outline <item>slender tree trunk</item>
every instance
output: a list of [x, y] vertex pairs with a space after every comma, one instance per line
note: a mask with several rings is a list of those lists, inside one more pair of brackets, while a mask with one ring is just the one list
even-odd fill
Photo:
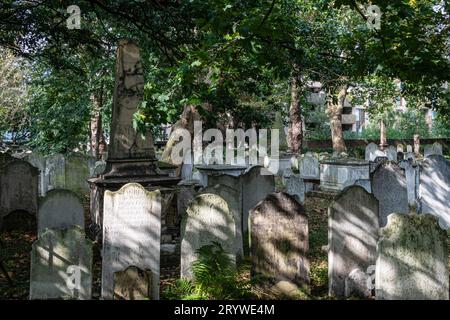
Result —
[[290, 121], [289, 128], [289, 139], [291, 150], [292, 152], [297, 154], [301, 152], [302, 148], [303, 140], [303, 128], [302, 115], [299, 96], [299, 75], [297, 70], [294, 70], [293, 74], [291, 78], [291, 98], [289, 112], [289, 117]]
[[387, 145], [386, 131], [386, 127], [384, 121], [382, 120], [380, 120], [380, 144], [379, 146], [381, 151], [383, 151]]
[[[100, 147], [102, 139], [104, 145], [104, 139], [102, 125], [102, 120], [101, 111], [103, 107], [103, 84], [100, 89], [97, 93], [92, 95], [93, 111], [91, 116], [90, 127], [90, 138], [91, 152], [94, 157], [98, 160], [101, 158]], [[104, 146], [101, 147], [104, 149]]]
[[333, 97], [329, 91], [327, 113], [329, 117], [330, 121], [331, 134], [333, 150], [336, 154], [347, 151], [343, 135], [342, 124], [342, 114], [344, 106], [344, 103], [347, 93], [348, 86], [344, 86], [339, 91], [337, 99], [333, 99]]

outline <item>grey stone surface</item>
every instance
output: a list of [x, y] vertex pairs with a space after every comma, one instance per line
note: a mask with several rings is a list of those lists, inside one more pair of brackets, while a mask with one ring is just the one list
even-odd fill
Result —
[[227, 202], [220, 196], [213, 194], [202, 194], [195, 197], [188, 207], [187, 214], [182, 220], [181, 235], [181, 257], [180, 274], [182, 278], [192, 279], [193, 276], [191, 267], [193, 262], [198, 258], [197, 250], [206, 245], [210, 245], [214, 241], [220, 243], [225, 251], [229, 253], [232, 260], [236, 262], [235, 249], [235, 239], [236, 233], [233, 215], [230, 211]]
[[241, 257], [244, 255], [243, 248], [242, 225], [242, 205], [240, 196], [239, 191], [233, 188], [223, 184], [216, 184], [216, 185], [203, 188], [199, 190], [198, 195], [203, 194], [213, 194], [218, 196], [225, 200], [228, 206], [229, 212], [233, 215], [233, 219], [235, 223], [235, 255]]
[[334, 159], [330, 160], [325, 160], [321, 162], [320, 168], [320, 189], [327, 191], [341, 191], [346, 187], [354, 184], [356, 180], [365, 179], [369, 179], [369, 162], [355, 159]]
[[305, 200], [305, 183], [304, 181], [299, 174], [293, 174], [286, 178], [285, 179], [286, 193], [295, 197], [299, 202], [303, 204]]
[[432, 155], [443, 155], [442, 145], [440, 143], [436, 142], [432, 145], [426, 145], [424, 148], [424, 157], [428, 157]]
[[306, 179], [310, 179], [319, 180], [320, 178], [320, 167], [319, 158], [317, 154], [311, 152], [307, 152], [306, 154], [300, 156], [299, 159], [299, 171], [301, 178]]
[[374, 265], [376, 260], [376, 246], [378, 238], [378, 230], [379, 226], [378, 217], [378, 211], [379, 207], [377, 199], [363, 188], [359, 186], [350, 186], [342, 191], [333, 203], [328, 210], [328, 242], [329, 246], [328, 257], [329, 296], [345, 296], [345, 280], [354, 269], [366, 270], [370, 265]]
[[372, 297], [372, 292], [368, 285], [368, 280], [370, 282], [369, 275], [360, 269], [356, 268], [350, 272], [348, 276], [345, 280], [345, 297], [359, 297], [368, 299]]
[[199, 173], [199, 180], [201, 185], [205, 187], [209, 185], [214, 185], [214, 183], [209, 182], [209, 177], [216, 175], [228, 175], [236, 177], [244, 173], [247, 167], [243, 166], [227, 165], [196, 165], [195, 167]]
[[38, 219], [38, 235], [40, 235], [44, 232], [46, 228], [55, 229], [66, 229], [70, 227], [78, 226], [84, 231], [84, 210], [82, 202], [76, 194], [68, 190], [56, 189], [48, 192], [45, 198], [42, 199], [39, 204]]
[[152, 270], [152, 298], [158, 300], [159, 296], [160, 254], [161, 232], [161, 219], [162, 197], [159, 190], [149, 192], [137, 183], [128, 183], [116, 192], [105, 191], [104, 198], [103, 225], [102, 280], [102, 299], [113, 299], [113, 283], [114, 273], [125, 269], [130, 266], [135, 266], [143, 270]]
[[38, 191], [40, 196], [45, 196], [45, 194], [47, 190], [47, 185], [45, 177], [45, 166], [46, 160], [44, 156], [38, 153], [32, 153], [27, 155], [24, 159], [24, 160], [28, 162], [39, 170], [39, 178]]
[[437, 155], [431, 155], [423, 161], [420, 177], [419, 195], [421, 204], [421, 212], [435, 215], [439, 220], [440, 226], [446, 229], [450, 228], [450, 164], [443, 156]]
[[384, 162], [371, 174], [371, 188], [374, 195], [379, 201], [379, 215], [380, 227], [386, 226], [387, 216], [394, 212], [401, 213], [409, 213], [408, 198], [406, 179], [403, 171], [397, 164], [390, 162]]
[[125, 270], [116, 272], [114, 274], [114, 300], [146, 300], [151, 299], [152, 277], [153, 279], [151, 270], [142, 270], [134, 266], [129, 266]]
[[363, 187], [368, 193], [371, 193], [371, 184], [370, 179], [358, 179], [360, 180], [356, 180], [354, 184], [355, 185]]
[[392, 146], [389, 146], [386, 150], [385, 152], [387, 157], [389, 161], [392, 161], [396, 162], [397, 160], [397, 151], [396, 147]]
[[375, 151], [379, 150], [378, 149], [378, 146], [374, 143], [372, 142], [368, 144], [365, 149], [365, 160], [368, 161], [373, 161], [375, 158]]
[[7, 163], [0, 171], [0, 219], [15, 211], [25, 211], [35, 216], [37, 214], [38, 204], [38, 169], [27, 162], [22, 160], [14, 160]]
[[177, 193], [177, 212], [179, 217], [185, 216], [189, 202], [193, 200], [198, 191], [201, 187], [197, 180], [183, 180], [178, 183], [177, 188], [178, 192]]
[[73, 227], [65, 230], [59, 230], [47, 229], [32, 246], [31, 259], [30, 290], [30, 299], [77, 299], [84, 300], [91, 299], [92, 275], [92, 243], [86, 239], [84, 231], [77, 227]]
[[271, 279], [281, 281], [285, 280], [291, 282], [300, 287], [308, 289], [310, 280], [309, 269], [309, 262], [307, 255], [309, 246], [308, 237], [308, 218], [304, 207], [292, 196], [282, 192], [270, 194], [253, 208], [250, 213], [251, 237], [252, 276], [262, 275]]
[[420, 167], [416, 163], [411, 160], [403, 160], [399, 162], [399, 166], [404, 170], [406, 182], [407, 191], [408, 199], [408, 204], [411, 211], [419, 211], [420, 205], [418, 198], [419, 188], [419, 183]]
[[377, 246], [378, 254], [375, 277], [376, 298], [382, 300], [423, 300], [427, 299], [436, 300], [440, 299], [449, 300], [449, 281], [447, 235], [446, 231], [441, 229], [435, 217], [427, 214], [423, 215], [409, 214], [411, 215], [393, 214], [388, 217], [387, 226], [380, 230], [380, 239]]

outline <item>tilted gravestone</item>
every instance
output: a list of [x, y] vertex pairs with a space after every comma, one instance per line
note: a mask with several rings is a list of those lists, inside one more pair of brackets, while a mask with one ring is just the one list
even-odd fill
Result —
[[380, 230], [380, 239], [377, 246], [378, 256], [376, 264], [375, 281], [376, 298], [382, 300], [424, 300], [428, 299], [435, 300], [441, 299], [449, 300], [449, 292], [448, 252], [447, 241], [447, 232], [439, 227], [436, 217], [428, 214], [412, 214], [408, 215], [398, 214], [391, 214], [388, 218], [387, 226]]
[[288, 281], [304, 289], [308, 289], [310, 280], [309, 271], [309, 263], [307, 255], [309, 245], [308, 240], [308, 218], [305, 209], [295, 198], [288, 194], [283, 192], [269, 194], [265, 199], [257, 204], [251, 211], [250, 216], [252, 271], [252, 276], [259, 275], [278, 281]]
[[233, 188], [226, 185], [218, 184], [214, 186], [210, 186], [203, 188], [199, 190], [198, 194], [213, 194], [217, 195], [225, 200], [228, 206], [229, 211], [233, 216], [235, 224], [235, 230], [236, 234], [235, 239], [235, 249], [234, 253], [238, 256], [243, 256], [243, 249], [242, 226], [242, 221], [241, 204], [239, 201], [240, 199], [238, 191]]
[[291, 195], [295, 197], [300, 203], [304, 203], [305, 199], [305, 183], [304, 181], [299, 174], [291, 174], [291, 175], [285, 178], [286, 193]]
[[[343, 190], [328, 210], [328, 243], [329, 247], [328, 256], [328, 265], [329, 295], [334, 296], [345, 296], [346, 280], [349, 284], [351, 277], [351, 273], [356, 269], [365, 274], [369, 266], [376, 264], [376, 246], [378, 238], [378, 230], [379, 226], [378, 215], [379, 204], [377, 199], [363, 188], [359, 186], [350, 186]], [[347, 290], [349, 295], [360, 295], [368, 290], [361, 286], [358, 291]]]
[[103, 299], [113, 299], [114, 293], [114, 273], [125, 269], [130, 266], [135, 266], [143, 270], [152, 270], [152, 282], [151, 299], [159, 299], [160, 254], [161, 232], [161, 212], [162, 198], [159, 190], [150, 192], [137, 183], [130, 183], [125, 185], [119, 190], [115, 192], [107, 190], [104, 197], [102, 272], [102, 287], [101, 294]]
[[431, 155], [422, 162], [422, 170], [420, 174], [420, 183], [419, 190], [421, 206], [421, 212], [433, 214], [438, 217], [441, 227], [448, 229], [450, 226], [450, 164], [443, 156], [437, 155]]
[[182, 220], [181, 233], [181, 257], [180, 274], [182, 278], [193, 279], [192, 264], [198, 257], [197, 250], [206, 245], [211, 245], [213, 241], [219, 243], [225, 251], [229, 253], [231, 260], [236, 261], [235, 250], [235, 239], [236, 233], [233, 215], [228, 206], [227, 202], [220, 196], [213, 194], [202, 194], [195, 197], [188, 207], [187, 214]]
[[38, 169], [27, 162], [22, 160], [13, 160], [0, 170], [0, 219], [15, 211], [25, 211], [32, 215], [36, 215], [38, 207]]
[[388, 215], [394, 212], [401, 213], [409, 213], [407, 189], [406, 179], [403, 171], [397, 164], [390, 162], [385, 162], [376, 168], [376, 170], [371, 175], [371, 189], [373, 194], [379, 201], [379, 214], [380, 228], [386, 225]]
[[38, 215], [38, 235], [42, 234], [47, 228], [52, 229], [65, 229], [74, 226], [78, 226], [84, 230], [84, 210], [82, 202], [76, 194], [68, 190], [55, 189], [48, 192], [45, 198], [40, 201]]
[[142, 270], [134, 266], [129, 266], [125, 270], [116, 272], [114, 274], [114, 300], [145, 300], [151, 298], [151, 292], [152, 274], [151, 270]]
[[378, 146], [374, 143], [372, 142], [368, 144], [365, 149], [365, 160], [368, 161], [373, 161], [375, 158], [375, 152], [378, 151]]
[[47, 229], [32, 246], [31, 259], [30, 292], [30, 299], [78, 299], [82, 300], [91, 299], [92, 275], [92, 244], [89, 240], [85, 239], [85, 234], [83, 230], [77, 227], [61, 230]]

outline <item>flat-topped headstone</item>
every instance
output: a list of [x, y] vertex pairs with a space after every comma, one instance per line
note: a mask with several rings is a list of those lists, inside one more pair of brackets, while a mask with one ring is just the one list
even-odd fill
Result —
[[122, 271], [114, 272], [114, 300], [148, 300], [151, 296], [151, 288], [152, 274], [151, 270], [142, 270], [134, 266], [131, 266]]
[[151, 299], [159, 299], [160, 252], [161, 232], [161, 213], [162, 199], [160, 190], [150, 192], [137, 183], [128, 183], [116, 192], [105, 191], [104, 200], [102, 269], [102, 299], [113, 299], [114, 288], [113, 283], [115, 272], [122, 271], [130, 266], [135, 266], [143, 270], [152, 270], [152, 294]]
[[378, 244], [378, 256], [376, 264], [375, 281], [376, 298], [382, 300], [449, 300], [449, 292], [448, 252], [447, 239], [447, 232], [439, 227], [436, 217], [426, 214], [412, 214], [406, 215], [393, 213], [389, 216], [387, 225], [380, 230], [380, 238]]
[[38, 215], [38, 235], [42, 234], [47, 228], [52, 229], [66, 229], [70, 227], [78, 226], [84, 231], [84, 210], [82, 202], [78, 196], [73, 191], [59, 189], [55, 189], [48, 192], [45, 198], [40, 201]]
[[307, 255], [309, 246], [308, 237], [308, 218], [304, 208], [294, 197], [282, 192], [280, 193], [273, 193], [269, 195], [252, 209], [250, 214], [251, 236], [252, 276], [261, 275], [277, 281], [288, 281], [300, 287], [308, 289], [310, 280], [309, 271], [309, 262]]
[[319, 158], [317, 154], [309, 152], [305, 154], [300, 156], [299, 159], [299, 170], [300, 176], [304, 179], [308, 179], [319, 180], [320, 178], [320, 167]]
[[437, 155], [431, 155], [422, 162], [422, 170], [420, 174], [420, 183], [419, 190], [421, 206], [421, 212], [435, 215], [439, 220], [440, 226], [446, 229], [450, 228], [450, 164], [443, 156]]
[[375, 171], [371, 175], [371, 189], [373, 194], [379, 201], [379, 210], [380, 228], [386, 225], [388, 215], [394, 212], [401, 213], [408, 213], [409, 211], [406, 179], [403, 171], [397, 164], [390, 162], [384, 162], [377, 167]]
[[321, 161], [320, 180], [320, 188], [325, 191], [341, 191], [346, 187], [354, 184], [356, 180], [365, 179], [369, 179], [370, 167], [370, 162], [362, 160], [349, 158], [347, 159], [330, 159]]
[[30, 299], [73, 299], [86, 300], [91, 299], [92, 275], [92, 243], [86, 239], [84, 231], [77, 227], [61, 230], [48, 229], [32, 244], [31, 261], [30, 288]]
[[365, 160], [368, 161], [373, 161], [375, 158], [375, 152], [378, 151], [378, 146], [374, 143], [372, 142], [368, 144], [365, 149]]
[[217, 184], [215, 182], [211, 183], [209, 180], [211, 176], [220, 175], [228, 175], [236, 177], [244, 173], [247, 168], [246, 166], [230, 165], [196, 165], [195, 167], [199, 173], [199, 180], [201, 185], [205, 186]]
[[229, 212], [233, 215], [234, 220], [235, 224], [235, 249], [234, 253], [238, 256], [243, 256], [243, 248], [242, 225], [242, 205], [240, 201], [241, 200], [239, 192], [233, 188], [226, 185], [220, 184], [216, 184], [216, 185], [203, 188], [199, 190], [198, 194], [214, 194], [224, 199], [227, 203]]
[[27, 162], [22, 160], [14, 160], [7, 163], [0, 172], [0, 219], [12, 212], [17, 211], [25, 211], [33, 215], [36, 215], [38, 207], [38, 169]]
[[183, 217], [181, 229], [181, 259], [180, 274], [182, 278], [192, 279], [193, 275], [192, 270], [192, 263], [198, 259], [198, 255], [197, 250], [206, 245], [211, 245], [213, 241], [219, 243], [225, 251], [229, 253], [231, 259], [236, 262], [235, 249], [235, 237], [236, 235], [234, 219], [226, 201], [220, 196], [213, 194], [202, 194], [195, 197], [188, 207], [187, 211], [187, 215]]
[[434, 145], [428, 145], [424, 147], [424, 157], [428, 157], [432, 155], [443, 155], [443, 151], [442, 146], [440, 143], [436, 142], [432, 144]]
[[[328, 255], [328, 265], [329, 295], [334, 296], [344, 296], [346, 290], [345, 283], [353, 283], [351, 274], [356, 268], [365, 274], [368, 267], [375, 264], [376, 258], [376, 246], [378, 238], [378, 230], [379, 226], [378, 215], [379, 204], [377, 199], [363, 188], [359, 186], [350, 186], [343, 190], [328, 210], [328, 242], [329, 246]], [[349, 294], [354, 294], [356, 291], [348, 289]]]

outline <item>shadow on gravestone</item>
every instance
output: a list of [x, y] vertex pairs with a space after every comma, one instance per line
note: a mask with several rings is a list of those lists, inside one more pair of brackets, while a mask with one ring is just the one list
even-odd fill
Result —
[[428, 214], [417, 215], [412, 213], [408, 215], [393, 213], [388, 218], [387, 226], [380, 230], [380, 238], [377, 246], [378, 256], [376, 264], [375, 282], [376, 290], [376, 299], [381, 300], [449, 300], [449, 292], [448, 254], [447, 237], [447, 232], [439, 227], [436, 217]]
[[187, 211], [187, 215], [183, 217], [181, 231], [181, 253], [180, 274], [182, 278], [192, 279], [193, 275], [191, 267], [193, 262], [198, 259], [198, 255], [197, 250], [206, 245], [210, 245], [214, 241], [219, 243], [222, 247], [229, 255], [232, 261], [236, 262], [235, 249], [235, 224], [233, 215], [228, 206], [227, 202], [221, 197], [217, 195], [208, 193], [196, 196], [193, 201], [189, 204]]
[[406, 178], [403, 170], [395, 163], [387, 161], [380, 164], [371, 175], [371, 186], [372, 194], [379, 200], [379, 219], [380, 227], [386, 226], [387, 221], [387, 216], [394, 212], [408, 214], [409, 210], [407, 188]]
[[[338, 196], [328, 210], [328, 243], [329, 247], [328, 256], [328, 264], [329, 296], [345, 296], [346, 288], [346, 282], [350, 284], [351, 274], [356, 268], [361, 272], [365, 273], [369, 267], [375, 264], [377, 252], [376, 251], [376, 246], [378, 238], [379, 219], [378, 215], [379, 205], [378, 201], [373, 195], [368, 193], [363, 187], [357, 186], [351, 186], [344, 189]], [[359, 295], [365, 297], [370, 295], [364, 287], [365, 283], [363, 283], [363, 287], [352, 291], [347, 289], [348, 295]]]
[[114, 273], [114, 300], [151, 300], [151, 291], [152, 274], [151, 270], [142, 270], [134, 266], [130, 266], [123, 271], [119, 271]]
[[294, 197], [284, 192], [274, 193], [269, 195], [252, 209], [250, 215], [252, 271], [252, 276], [261, 275], [270, 279], [275, 282], [280, 281], [287, 281], [309, 292], [310, 275], [309, 274], [309, 261], [307, 257], [307, 253], [309, 248], [308, 231], [308, 218], [304, 208]]

